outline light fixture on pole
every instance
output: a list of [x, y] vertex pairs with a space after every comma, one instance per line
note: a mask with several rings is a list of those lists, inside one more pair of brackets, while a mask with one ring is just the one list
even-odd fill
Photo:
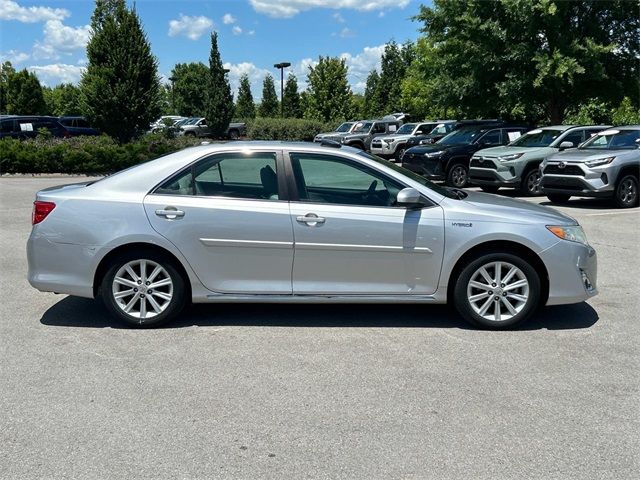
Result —
[[284, 69], [291, 66], [291, 63], [287, 62], [283, 62], [275, 64], [274, 63], [274, 68], [279, 69], [281, 74], [281, 85], [280, 106], [280, 112], [282, 118], [283, 116], [283, 92], [284, 86], [283, 88], [284, 80]]

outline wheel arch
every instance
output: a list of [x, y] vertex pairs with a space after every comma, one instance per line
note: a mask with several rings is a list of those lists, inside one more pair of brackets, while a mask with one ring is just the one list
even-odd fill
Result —
[[631, 175], [635, 176], [637, 180], [640, 180], [640, 165], [626, 165], [619, 170], [615, 183], [616, 185], [623, 177], [627, 175]]
[[135, 242], [120, 245], [107, 253], [100, 261], [96, 269], [93, 280], [93, 290], [94, 298], [97, 297], [102, 280], [107, 272], [112, 261], [119, 256], [132, 251], [138, 251], [153, 252], [167, 258], [178, 271], [183, 278], [187, 291], [185, 295], [187, 299], [191, 299], [192, 286], [190, 277], [182, 262], [170, 251], [160, 246], [154, 244], [143, 242]]
[[447, 303], [452, 304], [455, 287], [455, 283], [463, 268], [473, 259], [483, 254], [492, 253], [509, 253], [517, 255], [528, 261], [538, 274], [540, 278], [541, 288], [540, 305], [545, 305], [547, 301], [549, 293], [549, 278], [548, 271], [543, 261], [535, 252], [525, 245], [509, 240], [489, 240], [476, 245], [464, 252], [458, 259], [450, 272], [447, 284]]

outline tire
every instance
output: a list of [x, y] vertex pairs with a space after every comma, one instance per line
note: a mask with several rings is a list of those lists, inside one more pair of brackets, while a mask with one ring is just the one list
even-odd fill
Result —
[[639, 205], [638, 182], [638, 178], [634, 175], [630, 174], [622, 177], [617, 183], [614, 197], [615, 203], [618, 208], [631, 208]]
[[536, 167], [527, 171], [523, 177], [520, 190], [523, 195], [529, 197], [538, 196], [542, 194], [541, 182], [541, 176], [540, 169]]
[[[184, 307], [186, 302], [186, 295], [185, 280], [174, 265], [155, 252], [132, 251], [119, 256], [114, 259], [103, 278], [100, 288], [100, 294], [105, 305], [112, 315], [131, 326], [139, 328], [155, 327], [174, 319]], [[155, 288], [149, 289], [148, 284], [152, 286], [157, 283], [163, 283]], [[144, 263], [146, 272], [142, 272], [142, 263]], [[120, 298], [115, 297], [119, 292]]]
[[[465, 320], [484, 329], [498, 330], [513, 327], [529, 319], [540, 305], [541, 283], [538, 273], [527, 261], [518, 256], [508, 253], [492, 253], [481, 255], [472, 260], [460, 273], [456, 281], [453, 297], [456, 308]], [[508, 279], [504, 283], [498, 280], [497, 271], [499, 271], [501, 280]]]
[[230, 139], [233, 140], [237, 140], [239, 137], [239, 131], [235, 129], [233, 129], [228, 132], [228, 134]]
[[406, 151], [406, 147], [407, 146], [403, 145], [397, 149], [394, 155], [394, 157], [396, 160], [397, 161], [401, 161], [403, 156]]
[[195, 132], [185, 132], [184, 136], [196, 137], [196, 136]]
[[465, 188], [468, 184], [468, 168], [464, 165], [460, 163], [454, 163], [451, 167], [447, 173], [446, 182], [447, 185], [452, 187], [459, 188]]
[[563, 204], [568, 202], [571, 197], [570, 195], [564, 194], [547, 194], [547, 198], [553, 203]]
[[484, 192], [489, 193], [496, 194], [499, 190], [500, 187], [496, 186], [481, 186], [481, 188]]

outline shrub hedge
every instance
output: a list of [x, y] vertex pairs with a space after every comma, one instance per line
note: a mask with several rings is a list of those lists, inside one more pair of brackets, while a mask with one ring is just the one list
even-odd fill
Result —
[[247, 137], [253, 140], [271, 140], [294, 141], [313, 141], [313, 138], [319, 133], [333, 130], [338, 126], [334, 124], [328, 124], [317, 120], [285, 118], [256, 118], [248, 122], [247, 127]]

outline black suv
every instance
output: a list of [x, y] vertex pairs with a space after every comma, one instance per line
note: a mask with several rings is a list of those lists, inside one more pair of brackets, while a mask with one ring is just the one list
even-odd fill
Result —
[[480, 149], [509, 144], [513, 136], [525, 133], [531, 127], [508, 125], [502, 122], [496, 122], [462, 127], [453, 131], [434, 144], [416, 146], [407, 150], [402, 159], [402, 166], [410, 170], [435, 180], [445, 180], [447, 185], [459, 188], [467, 186], [469, 174], [469, 164], [471, 156]]
[[70, 137], [71, 135], [67, 129], [59, 123], [58, 119], [54, 117], [40, 116], [28, 116], [4, 115], [0, 117], [0, 138], [4, 138], [8, 137], [21, 139], [36, 138], [39, 129], [47, 129], [55, 137]]
[[58, 120], [67, 130], [71, 136], [86, 135], [100, 135], [100, 130], [93, 128], [85, 118], [80, 116], [63, 116], [58, 118]]

